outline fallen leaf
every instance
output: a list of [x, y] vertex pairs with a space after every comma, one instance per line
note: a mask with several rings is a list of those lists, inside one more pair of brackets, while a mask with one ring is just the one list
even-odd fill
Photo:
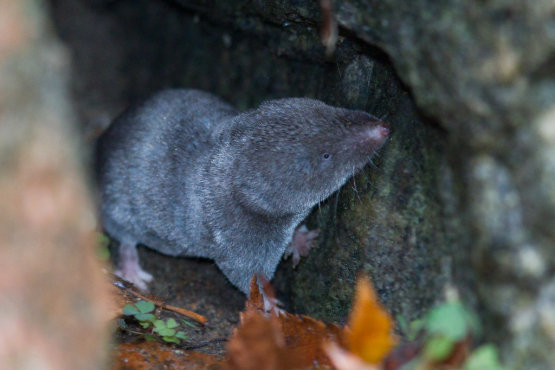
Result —
[[[254, 310], [264, 311], [263, 295], [259, 288], [258, 281], [259, 277], [255, 276], [251, 279], [250, 288], [250, 298], [246, 302], [245, 307], [245, 311]], [[271, 292], [269, 291], [265, 294], [272, 294], [273, 290]]]
[[280, 329], [277, 317], [272, 315], [268, 320], [257, 310], [252, 309], [243, 313], [241, 318], [242, 324], [230, 340], [228, 346], [228, 368], [231, 370], [291, 370], [301, 368], [290, 348], [287, 348], [285, 341]]
[[294, 315], [287, 313], [285, 314], [280, 314], [279, 321], [283, 335], [284, 335], [287, 345], [292, 348], [301, 365], [305, 366], [309, 366], [314, 363], [322, 365], [332, 365], [322, 345], [330, 342], [345, 346], [347, 342], [344, 330], [335, 324], [328, 324], [303, 315]]
[[152, 342], [144, 342], [135, 344], [122, 344], [118, 346], [119, 351], [115, 358], [112, 370], [137, 370], [158, 369], [162, 368], [176, 370], [223, 370], [225, 365], [225, 361], [217, 356], [205, 354], [169, 347], [160, 343]]
[[392, 318], [380, 302], [370, 282], [367, 278], [360, 277], [357, 281], [355, 299], [348, 322], [348, 336], [349, 350], [353, 353], [361, 358], [366, 362], [372, 364], [376, 364], [382, 361], [386, 355], [390, 352], [397, 342], [397, 337], [393, 334], [394, 322]]
[[443, 361], [435, 362], [430, 362], [437, 368], [449, 367], [450, 368], [458, 368], [464, 364], [467, 359], [469, 355], [473, 340], [471, 336], [467, 336], [466, 338], [454, 344], [449, 356]]
[[383, 359], [382, 365], [384, 370], [397, 370], [402, 368], [402, 366], [408, 363], [414, 359], [420, 354], [421, 348], [421, 343], [415, 342], [408, 342], [398, 346], [390, 352], [384, 360]]
[[[323, 344], [333, 342], [343, 346], [347, 344], [344, 330], [335, 324], [327, 324], [306, 316], [290, 314], [280, 310], [278, 314], [269, 313], [264, 310], [264, 300], [255, 278], [251, 282], [251, 291], [250, 298], [246, 305], [246, 310], [241, 315], [241, 326], [230, 341], [229, 348], [230, 359], [236, 360], [234, 369], [248, 370], [253, 369], [274, 369], [270, 366], [282, 366], [275, 369], [311, 368], [316, 369], [320, 366], [328, 366], [332, 364], [323, 348]], [[257, 367], [248, 367], [255, 365], [240, 360], [241, 356], [250, 357], [254, 362], [254, 357], [270, 361], [269, 365], [261, 360]], [[265, 293], [270, 300], [274, 300], [273, 291], [267, 282], [263, 282]], [[253, 346], [245, 344], [251, 342], [246, 338], [252, 338]], [[238, 367], [239, 361], [244, 367]], [[235, 340], [240, 337], [240, 341]], [[258, 337], [254, 335], [255, 331]]]

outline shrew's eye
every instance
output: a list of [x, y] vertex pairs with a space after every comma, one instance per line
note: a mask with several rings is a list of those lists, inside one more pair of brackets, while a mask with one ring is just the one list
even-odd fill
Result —
[[324, 158], [322, 159], [326, 159], [326, 160], [330, 158], [332, 156], [328, 153], [324, 153], [322, 157]]

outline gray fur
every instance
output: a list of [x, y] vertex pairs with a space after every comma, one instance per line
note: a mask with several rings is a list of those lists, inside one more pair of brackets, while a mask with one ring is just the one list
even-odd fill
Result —
[[[212, 258], [233, 284], [247, 294], [252, 275], [261, 271], [270, 279], [295, 229], [315, 205], [337, 190], [358, 170], [365, 164], [386, 139], [376, 134], [380, 126], [388, 126], [364, 112], [331, 107], [319, 101], [303, 98], [280, 99], [266, 102], [257, 109], [241, 113], [215, 96], [196, 90], [166, 90], [120, 116], [99, 139], [97, 151], [97, 174], [101, 197], [101, 216], [104, 228], [110, 235], [121, 242], [145, 245], [168, 255]], [[332, 156], [324, 160], [324, 152]]]

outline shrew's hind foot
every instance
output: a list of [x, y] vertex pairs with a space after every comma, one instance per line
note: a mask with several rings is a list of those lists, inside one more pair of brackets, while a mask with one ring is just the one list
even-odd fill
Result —
[[151, 282], [153, 280], [153, 276], [141, 268], [139, 262], [139, 258], [135, 243], [121, 242], [119, 249], [119, 257], [118, 268], [114, 273], [123, 279], [133, 284], [142, 291], [148, 291], [147, 283]]

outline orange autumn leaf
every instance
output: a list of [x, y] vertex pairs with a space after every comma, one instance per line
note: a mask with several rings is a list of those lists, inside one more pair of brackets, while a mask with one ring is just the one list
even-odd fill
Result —
[[297, 357], [290, 347], [288, 347], [279, 326], [278, 319], [275, 315], [267, 318], [259, 311], [251, 309], [241, 314], [242, 325], [234, 333], [228, 344], [227, 365], [227, 370], [292, 370], [302, 368]]
[[[249, 370], [253, 369], [262, 370], [267, 368], [283, 370], [294, 368], [328, 369], [331, 364], [322, 344], [332, 342], [342, 346], [346, 346], [345, 330], [334, 324], [327, 324], [309, 317], [301, 315], [294, 315], [281, 310], [276, 312], [272, 302], [276, 302], [272, 287], [267, 280], [259, 277], [267, 299], [270, 303], [271, 312], [264, 312], [264, 299], [262, 295], [256, 278], [251, 279], [251, 289], [250, 298], [246, 303], [246, 309], [241, 314], [241, 325], [235, 333], [229, 344], [229, 360], [233, 365], [232, 370]], [[261, 361], [256, 358], [262, 358], [266, 361]], [[249, 357], [249, 362], [243, 359]]]
[[397, 338], [393, 333], [394, 321], [378, 299], [377, 295], [368, 279], [360, 277], [357, 281], [355, 299], [348, 323], [349, 332], [348, 330], [349, 350], [361, 358], [368, 363], [373, 364], [380, 363], [383, 359], [397, 343]]
[[221, 370], [225, 369], [225, 362], [222, 358], [212, 355], [181, 349], [176, 349], [160, 343], [154, 342], [141, 342], [143, 343], [125, 344], [119, 344], [117, 352], [114, 357], [111, 370], [139, 370], [160, 369], [185, 370], [198, 370], [202, 369]]

